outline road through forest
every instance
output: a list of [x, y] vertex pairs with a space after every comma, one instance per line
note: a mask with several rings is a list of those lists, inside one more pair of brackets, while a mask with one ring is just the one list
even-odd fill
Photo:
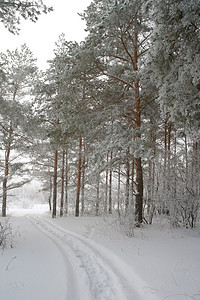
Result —
[[72, 217], [52, 219], [49, 214], [32, 214], [17, 215], [6, 218], [13, 228], [14, 238], [11, 248], [8, 241], [6, 249], [0, 254], [0, 299], [7, 300], [127, 300], [187, 299], [200, 300], [199, 281], [199, 270], [200, 232], [198, 228], [192, 231], [185, 230], [159, 229], [152, 227], [146, 227], [136, 230], [133, 238], [126, 237], [118, 231], [114, 218], [104, 219], [94, 217], [76, 218]]
[[[87, 300], [116, 300], [139, 299], [139, 296], [131, 284], [131, 278], [127, 277], [131, 274], [122, 274], [122, 270], [119, 270], [118, 266], [110, 260], [114, 253], [109, 253], [107, 249], [102, 249], [102, 246], [98, 245], [88, 238], [80, 236], [74, 233], [68, 231], [56, 224], [51, 220], [45, 218], [29, 216], [28, 219], [37, 230], [43, 233], [45, 237], [49, 238], [56, 246], [63, 258], [63, 263], [65, 267], [66, 287], [66, 292], [65, 299], [76, 300], [80, 299]], [[56, 255], [51, 258], [56, 260]]]

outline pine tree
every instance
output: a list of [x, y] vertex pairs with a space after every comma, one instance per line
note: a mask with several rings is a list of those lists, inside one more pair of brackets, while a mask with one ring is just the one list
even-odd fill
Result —
[[153, 46], [149, 53], [149, 62], [151, 66], [152, 73], [152, 77], [158, 88], [159, 95], [158, 100], [164, 117], [175, 123], [179, 122], [178, 126], [182, 125], [183, 130], [195, 136], [199, 136], [199, 113], [200, 109], [199, 104], [199, 87], [200, 79], [199, 75], [200, 61], [200, 54], [199, 50], [200, 44], [199, 40], [200, 18], [200, 2], [195, 0], [190, 1], [181, 0], [177, 1], [153, 1], [152, 15], [152, 19], [155, 25], [153, 29], [152, 40]]
[[53, 10], [52, 7], [48, 7], [44, 4], [42, 0], [36, 1], [27, 1], [15, 0], [11, 1], [7, 0], [0, 1], [0, 20], [9, 31], [15, 34], [18, 33], [19, 29], [19, 25], [22, 18], [24, 19], [28, 19], [34, 22], [38, 21], [38, 16], [42, 13], [47, 13]]
[[[172, 225], [175, 226], [189, 222], [190, 216], [195, 214], [190, 209], [189, 202], [193, 203], [193, 208], [195, 212], [197, 203], [193, 200], [199, 195], [191, 187], [191, 183], [190, 178], [194, 176], [194, 171], [189, 161], [189, 152], [192, 153], [192, 143], [198, 143], [200, 136], [199, 128], [200, 128], [199, 118], [200, 110], [199, 85], [200, 79], [199, 75], [200, 61], [199, 43], [200, 15], [200, 2], [195, 0], [190, 1], [179, 0], [175, 2], [170, 0], [168, 1], [149, 1], [148, 3], [151, 13], [152, 22], [154, 23], [151, 39], [152, 47], [148, 53], [149, 71], [152, 80], [155, 84], [158, 92], [157, 103], [160, 107], [161, 117], [163, 121], [164, 134], [163, 175], [163, 194], [162, 198], [165, 199], [165, 206], [170, 215]], [[185, 158], [185, 164], [181, 163], [184, 156]]]
[[134, 133], [132, 144], [136, 145], [131, 152], [135, 152], [136, 192], [135, 194], [136, 198], [136, 220], [139, 225], [142, 221], [143, 217], [143, 186], [142, 161], [140, 148], [142, 143], [142, 104], [140, 79], [140, 74], [142, 70], [145, 59], [145, 55], [148, 48], [148, 42], [150, 34], [150, 29], [148, 19], [143, 13], [143, 6], [142, 1], [105, 1], [96, 1], [92, 3], [84, 13], [82, 17], [86, 20], [87, 28], [89, 34], [86, 41], [88, 48], [92, 49], [94, 60], [97, 68], [110, 85], [120, 86], [120, 98], [118, 94], [118, 102], [112, 95], [112, 104], [113, 110], [112, 114], [118, 110], [118, 116], [129, 119], [131, 124], [129, 124]]
[[[31, 52], [27, 46], [23, 45], [20, 50], [10, 51], [9, 50], [5, 53], [1, 53], [0, 57], [1, 61], [0, 65], [3, 71], [4, 76], [4, 80], [1, 84], [1, 104], [0, 121], [2, 153], [4, 151], [3, 191], [2, 216], [6, 216], [7, 196], [8, 189], [12, 189], [21, 185], [22, 185], [29, 180], [22, 177], [26, 167], [18, 160], [19, 155], [23, 153], [30, 145], [32, 141], [27, 135], [27, 128], [31, 122], [30, 121], [31, 110], [30, 103], [26, 102], [26, 96], [29, 95], [35, 77], [37, 73], [37, 69], [35, 64], [35, 60]], [[22, 181], [15, 183], [10, 183], [8, 188], [8, 180], [17, 173], [21, 173]], [[16, 154], [12, 159], [12, 164], [11, 161], [11, 156], [14, 149]]]

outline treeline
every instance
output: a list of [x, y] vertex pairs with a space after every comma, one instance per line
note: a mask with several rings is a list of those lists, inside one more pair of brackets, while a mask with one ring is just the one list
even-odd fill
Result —
[[72, 213], [76, 216], [90, 214], [116, 213], [134, 226], [139, 226], [143, 222], [152, 223], [154, 214], [168, 215], [171, 226], [194, 227], [199, 213], [200, 177], [200, 95], [200, 81], [199, 77], [200, 61], [199, 40], [200, 18], [199, 1], [162, 1], [131, 1], [121, 0], [115, 1], [99, 0], [91, 3], [81, 16], [86, 22], [87, 38], [80, 43], [66, 41], [64, 34], [60, 36], [48, 69], [42, 73], [37, 70], [29, 49], [24, 45], [20, 51], [6, 53], [1, 55], [1, 103], [5, 104], [1, 112], [1, 152], [5, 154], [5, 159], [1, 158], [1, 164], [3, 187], [3, 215], [6, 214], [7, 181], [14, 172], [25, 172], [25, 164], [19, 160], [16, 165], [10, 158], [11, 149], [15, 154], [24, 151], [31, 157], [34, 175], [42, 180], [44, 187], [49, 193], [49, 201], [53, 216]]

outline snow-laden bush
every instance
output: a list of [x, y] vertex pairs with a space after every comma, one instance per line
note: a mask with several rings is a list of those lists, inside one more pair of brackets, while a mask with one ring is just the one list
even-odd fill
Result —
[[135, 222], [134, 213], [132, 212], [127, 212], [126, 214], [124, 213], [119, 216], [118, 217], [118, 222], [121, 230], [123, 234], [124, 234], [129, 237], [133, 237], [134, 235]]
[[199, 215], [200, 204], [197, 198], [198, 197], [187, 197], [187, 195], [181, 199], [176, 200], [176, 205], [174, 205], [173, 210], [173, 212], [171, 212], [171, 223], [172, 227], [177, 227], [194, 228], [198, 219]]
[[4, 250], [7, 246], [13, 247], [13, 238], [14, 236], [12, 226], [10, 222], [9, 223], [9, 219], [5, 219], [5, 220], [0, 219], [0, 249]]

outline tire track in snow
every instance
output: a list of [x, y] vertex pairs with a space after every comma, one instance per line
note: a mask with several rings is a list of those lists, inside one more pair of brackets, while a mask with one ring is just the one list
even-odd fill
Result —
[[[44, 230], [39, 224], [36, 218], [31, 216], [32, 217], [27, 216], [27, 218], [34, 227], [37, 230], [43, 234], [54, 243], [64, 260], [64, 262], [66, 270], [66, 274], [62, 275], [66, 277], [66, 285], [64, 288], [66, 291], [66, 295], [65, 299], [68, 300], [72, 300], [70, 299], [76, 300], [80, 300], [82, 299], [82, 295], [80, 293], [81, 288], [81, 284], [79, 282], [77, 283], [75, 279], [76, 279], [75, 272], [72, 266], [68, 256], [66, 254], [66, 249], [63, 249], [63, 245], [56, 240], [54, 238], [51, 234], [51, 233]], [[68, 249], [68, 253], [70, 253], [70, 249]], [[85, 295], [86, 300], [88, 295]]]
[[29, 219], [33, 224], [37, 228], [50, 238], [58, 247], [58, 248], [67, 259], [73, 269], [73, 277], [78, 290], [82, 293], [76, 297], [76, 299], [107, 300], [121, 300], [134, 299], [132, 298], [128, 298], [122, 282], [112, 269], [112, 267], [105, 263], [96, 250], [91, 247], [84, 239], [66, 231], [61, 227], [45, 219], [34, 217], [29, 217]]
[[[84, 244], [86, 248], [90, 250], [88, 253], [91, 251], [96, 258], [100, 259], [100, 264], [105, 271], [111, 276], [112, 280], [112, 289], [114, 289], [114, 299], [110, 296], [107, 298], [94, 298], [92, 295], [92, 300], [96, 299], [101, 300], [109, 299], [120, 300], [126, 299], [127, 300], [158, 300], [159, 298], [156, 294], [156, 290], [150, 288], [146, 282], [141, 279], [134, 271], [117, 256], [112, 252], [106, 248], [87, 237], [84, 237], [78, 234], [65, 229], [57, 224], [51, 219], [50, 220], [43, 217], [41, 217], [38, 219], [46, 223], [45, 224], [51, 228], [58, 230], [58, 232], [64, 234], [65, 237], [71, 238], [77, 242], [79, 241], [82, 245]], [[82, 257], [78, 253], [78, 257]], [[80, 299], [90, 299], [88, 298], [82, 298]]]

